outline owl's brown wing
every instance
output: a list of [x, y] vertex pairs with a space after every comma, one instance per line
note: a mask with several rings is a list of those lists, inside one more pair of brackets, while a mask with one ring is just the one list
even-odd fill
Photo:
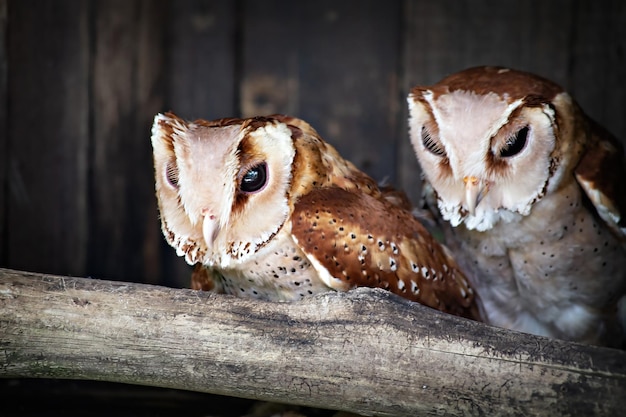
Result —
[[626, 241], [626, 163], [622, 144], [609, 132], [593, 121], [591, 128], [592, 142], [575, 170], [575, 177], [591, 201], [600, 216], [622, 239]]
[[409, 212], [383, 198], [377, 199], [369, 195], [346, 190], [336, 187], [314, 189], [296, 203], [292, 219], [292, 234], [322, 279], [329, 287], [343, 291], [360, 286], [384, 288], [406, 298], [446, 312], [479, 320], [479, 316], [474, 293], [465, 277], [455, 262], [446, 251]]

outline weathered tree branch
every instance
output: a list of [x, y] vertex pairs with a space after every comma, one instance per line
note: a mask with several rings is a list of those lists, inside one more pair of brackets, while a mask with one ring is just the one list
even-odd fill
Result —
[[381, 290], [361, 289], [347, 293], [331, 293], [292, 303], [259, 302], [188, 290], [78, 278], [61, 277], [0, 269], [0, 377], [36, 377], [102, 380], [174, 388], [351, 411], [367, 415], [431, 415], [444, 413], [452, 415], [619, 415], [626, 407], [626, 352], [575, 344], [502, 330], [444, 314], [403, 300]]

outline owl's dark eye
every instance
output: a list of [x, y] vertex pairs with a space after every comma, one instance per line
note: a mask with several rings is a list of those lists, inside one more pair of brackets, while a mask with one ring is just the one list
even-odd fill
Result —
[[440, 156], [444, 156], [445, 152], [441, 145], [432, 138], [430, 134], [423, 126], [421, 132], [422, 137], [422, 141], [425, 148], [430, 152], [435, 155]]
[[500, 151], [500, 157], [506, 158], [514, 156], [520, 153], [524, 148], [527, 142], [529, 128], [526, 126], [518, 131], [512, 136], [508, 138], [503, 146]]
[[260, 190], [266, 185], [267, 179], [267, 167], [266, 163], [262, 163], [255, 166], [250, 169], [243, 175], [240, 186], [240, 190], [247, 193], [253, 193]]

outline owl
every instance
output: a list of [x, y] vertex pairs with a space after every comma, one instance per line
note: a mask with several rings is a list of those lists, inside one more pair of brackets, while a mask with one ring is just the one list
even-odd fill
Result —
[[606, 345], [620, 345], [621, 331], [616, 308], [626, 289], [626, 255], [624, 247], [626, 220], [626, 172], [622, 145], [614, 137], [584, 114], [567, 92], [553, 82], [529, 73], [498, 67], [476, 67], [453, 74], [431, 86], [413, 88], [408, 97], [410, 139], [424, 175], [424, 194], [426, 203], [435, 210], [448, 232], [448, 242], [479, 296], [483, 318], [489, 323], [510, 329], [567, 340]]
[[294, 300], [327, 291], [345, 291], [358, 286], [379, 287], [439, 310], [474, 319], [479, 319], [474, 294], [464, 275], [446, 249], [434, 239], [411, 213], [408, 201], [401, 192], [377, 186], [375, 181], [344, 159], [304, 121], [283, 115], [242, 119], [199, 120], [189, 123], [169, 113], [155, 116], [152, 132], [156, 187], [162, 230], [167, 241], [191, 265], [196, 265], [192, 278], [192, 287], [244, 297], [280, 301]]

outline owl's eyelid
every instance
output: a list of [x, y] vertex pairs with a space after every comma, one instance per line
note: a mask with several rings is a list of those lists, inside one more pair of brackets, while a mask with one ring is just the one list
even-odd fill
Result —
[[240, 183], [245, 175], [252, 169], [261, 165], [265, 164], [267, 170], [267, 163], [265, 160], [261, 159], [254, 159], [256, 160], [251, 160], [242, 165], [238, 173], [237, 177], [237, 181]]
[[166, 163], [165, 168], [164, 176], [166, 181], [168, 185], [175, 189], [179, 189], [179, 172], [178, 167], [175, 160], [171, 160]]
[[500, 148], [498, 152], [500, 157], [505, 158], [509, 158], [518, 155], [526, 148], [528, 141], [530, 133], [530, 128], [527, 124], [519, 129], [514, 133], [506, 138], [503, 145]]
[[421, 134], [422, 136], [422, 143], [425, 148], [431, 153], [437, 156], [442, 157], [446, 155], [446, 153], [442, 146], [440, 142], [432, 137], [431, 133], [427, 130], [425, 126], [422, 126]]

